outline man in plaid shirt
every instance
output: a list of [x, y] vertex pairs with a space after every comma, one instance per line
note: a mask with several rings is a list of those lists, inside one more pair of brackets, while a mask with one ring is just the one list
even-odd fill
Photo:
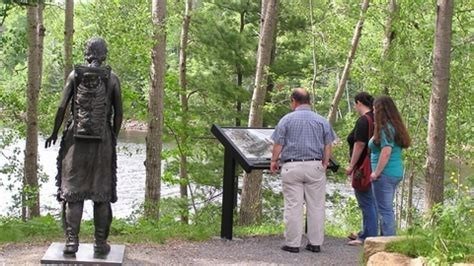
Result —
[[314, 252], [319, 252], [324, 239], [325, 198], [326, 172], [331, 154], [331, 146], [336, 137], [335, 133], [326, 119], [311, 110], [309, 93], [303, 88], [295, 88], [291, 95], [291, 109], [294, 111], [286, 115], [280, 120], [271, 137], [274, 142], [270, 169], [273, 174], [281, 167], [281, 173], [284, 202], [285, 244], [281, 249], [290, 252], [295, 253], [299, 252], [303, 230], [303, 203], [306, 202], [308, 231], [307, 235], [309, 242], [305, 249]]

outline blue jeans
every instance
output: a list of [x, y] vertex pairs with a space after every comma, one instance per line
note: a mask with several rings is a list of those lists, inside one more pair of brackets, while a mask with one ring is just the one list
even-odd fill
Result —
[[397, 178], [384, 175], [381, 175], [378, 179], [372, 182], [372, 185], [374, 193], [377, 210], [380, 221], [381, 227], [381, 236], [392, 236], [396, 234], [396, 226], [395, 219], [393, 202], [396, 189], [401, 180]]
[[364, 240], [368, 237], [377, 236], [378, 234], [378, 223], [377, 218], [376, 205], [374, 195], [371, 187], [367, 192], [362, 192], [355, 190], [355, 194], [359, 207], [362, 212], [362, 231], [358, 235], [358, 239]]

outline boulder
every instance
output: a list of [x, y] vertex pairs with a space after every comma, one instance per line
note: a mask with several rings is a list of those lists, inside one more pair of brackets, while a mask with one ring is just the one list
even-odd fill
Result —
[[382, 266], [386, 265], [387, 266], [391, 265], [410, 266], [421, 266], [426, 265], [426, 263], [424, 259], [420, 257], [415, 259], [409, 257], [405, 255], [397, 253], [391, 253], [382, 251], [376, 253], [371, 256], [370, 257], [367, 262], [367, 266]]
[[394, 236], [387, 236], [385, 237], [381, 236], [379, 237], [368, 237], [364, 242], [364, 261], [368, 261], [369, 258], [374, 254], [378, 252], [385, 251], [386, 244], [390, 242], [396, 241], [404, 239], [404, 237]]

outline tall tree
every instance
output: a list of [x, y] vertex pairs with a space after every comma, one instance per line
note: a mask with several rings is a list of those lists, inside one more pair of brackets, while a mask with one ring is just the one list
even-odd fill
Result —
[[38, 174], [38, 99], [41, 86], [42, 72], [43, 40], [45, 33], [45, 29], [43, 25], [43, 12], [44, 4], [40, 0], [38, 3], [27, 7], [27, 17], [28, 63], [27, 105], [26, 120], [27, 125], [24, 164], [24, 170], [23, 205], [22, 217], [26, 219], [40, 215]]
[[[257, 54], [257, 65], [256, 69], [254, 89], [250, 107], [248, 127], [261, 127], [263, 124], [263, 109], [267, 87], [266, 84], [268, 73], [268, 68], [270, 64], [273, 40], [273, 36], [275, 31], [277, 20], [277, 0], [266, 0], [262, 2], [262, 18], [260, 32], [259, 44]], [[262, 204], [261, 194], [262, 178], [262, 171], [258, 170], [254, 170], [249, 174], [245, 174], [243, 180], [243, 184], [240, 214], [240, 223], [245, 225], [257, 222], [261, 218]]]
[[[387, 60], [390, 48], [392, 42], [395, 37], [395, 32], [392, 26], [394, 18], [396, 14], [397, 10], [397, 4], [396, 0], [389, 0], [388, 9], [387, 7], [388, 15], [385, 23], [384, 32], [383, 46], [382, 57], [382, 61], [385, 62]], [[384, 93], [388, 95], [389, 93], [389, 89], [387, 85], [388, 84], [384, 84]]]
[[72, 48], [73, 44], [74, 24], [74, 0], [65, 0], [65, 19], [64, 42], [64, 80], [65, 82], [73, 67], [73, 59]]
[[145, 208], [145, 216], [154, 219], [159, 219], [159, 210], [161, 194], [161, 155], [163, 142], [162, 138], [163, 134], [163, 106], [166, 65], [166, 0], [152, 0], [152, 22], [154, 26], [154, 30], [153, 34], [154, 44], [151, 53], [151, 69], [150, 73], [151, 79], [151, 85], [149, 93], [148, 116], [148, 128], [146, 140], [146, 159], [145, 163], [146, 167]]
[[[180, 42], [179, 65], [179, 80], [180, 90], [181, 112], [181, 120], [184, 131], [180, 136], [180, 167], [179, 171], [180, 179], [180, 191], [181, 197], [187, 204], [188, 196], [187, 187], [189, 183], [187, 168], [188, 139], [189, 137], [186, 131], [188, 127], [188, 120], [189, 122], [188, 114], [189, 108], [187, 88], [186, 70], [187, 64], [187, 52], [186, 50], [188, 42], [189, 29], [191, 18], [191, 13], [193, 6], [192, 7], [193, 0], [186, 0], [185, 11], [181, 31]], [[188, 223], [188, 211], [187, 206], [181, 216], [182, 223]]]
[[336, 118], [339, 102], [341, 98], [345, 88], [347, 80], [349, 76], [350, 69], [357, 50], [362, 31], [363, 26], [368, 7], [369, 7], [369, 0], [364, 0], [362, 4], [360, 15], [358, 22], [355, 27], [353, 36], [352, 41], [351, 48], [349, 51], [345, 64], [341, 77], [338, 83], [338, 86], [331, 104], [329, 111], [328, 119], [331, 125], [334, 125]]
[[311, 32], [311, 41], [313, 68], [313, 75], [311, 84], [311, 88], [312, 98], [315, 99], [316, 93], [315, 94], [315, 89], [317, 74], [317, 65], [316, 44], [316, 36], [314, 18], [314, 14], [313, 10], [314, 10], [313, 4], [313, 0], [309, 0], [309, 12], [310, 16]]
[[385, 24], [384, 29], [383, 49], [382, 53], [382, 57], [384, 60], [387, 56], [389, 51], [390, 45], [392, 42], [395, 36], [394, 35], [395, 33], [392, 26], [394, 18], [396, 14], [397, 8], [397, 4], [396, 0], [389, 0], [389, 3], [387, 8], [388, 14]]
[[[237, 85], [240, 89], [241, 88], [243, 84], [243, 71], [244, 73], [243, 66], [244, 62], [236, 62], [236, 75]], [[240, 22], [239, 27], [239, 33], [242, 37], [244, 31], [246, 20], [246, 15], [247, 11], [248, 10], [244, 9], [239, 12], [239, 19]], [[240, 118], [242, 111], [242, 102], [237, 100], [236, 104], [236, 108], [237, 116], [235, 122], [235, 126], [241, 126], [241, 118]]]
[[429, 109], [428, 136], [428, 150], [426, 174], [425, 179], [426, 183], [425, 190], [425, 211], [430, 212], [431, 208], [437, 203], [442, 203], [444, 198], [445, 153], [446, 139], [446, 127], [449, 85], [450, 75], [451, 45], [453, 7], [453, 0], [437, 0], [435, 28], [435, 35], [433, 53], [433, 75], [432, 90]]

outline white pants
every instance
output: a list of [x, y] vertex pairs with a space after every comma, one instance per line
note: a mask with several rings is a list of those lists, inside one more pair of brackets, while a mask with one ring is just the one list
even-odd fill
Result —
[[303, 212], [303, 203], [306, 202], [307, 218], [307, 236], [310, 244], [315, 245], [322, 245], [324, 238], [325, 198], [326, 174], [321, 161], [307, 161], [305, 162], [290, 162], [283, 164], [281, 169], [282, 185], [284, 200], [285, 245], [292, 247], [300, 247], [302, 238], [304, 225]]

